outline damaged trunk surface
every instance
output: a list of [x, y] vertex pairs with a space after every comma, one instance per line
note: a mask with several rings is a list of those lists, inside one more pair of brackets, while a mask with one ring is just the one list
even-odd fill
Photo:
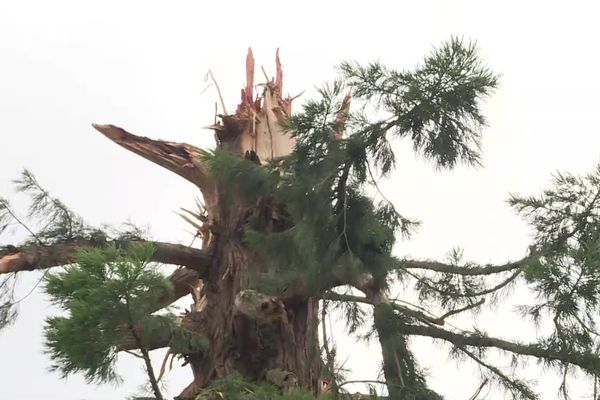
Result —
[[283, 388], [299, 386], [316, 391], [319, 371], [319, 351], [317, 333], [317, 323], [318, 301], [311, 299], [301, 299], [287, 303], [275, 297], [267, 296], [252, 289], [255, 285], [245, 272], [251, 257], [244, 247], [234, 241], [220, 243], [215, 238], [216, 253], [214, 269], [206, 281], [202, 293], [202, 308], [185, 315], [183, 322], [184, 326], [209, 338], [210, 345], [206, 353], [185, 355], [194, 372], [194, 381], [177, 399], [192, 399], [199, 390], [215, 379], [238, 373], [253, 380], [266, 380]]
[[[201, 285], [192, 282], [195, 305], [182, 317], [182, 326], [207, 338], [210, 346], [204, 351], [182, 354], [193, 371], [194, 380], [176, 399], [191, 400], [212, 381], [236, 373], [253, 380], [267, 381], [284, 389], [298, 386], [316, 393], [319, 387], [320, 355], [317, 330], [319, 305], [317, 299], [304, 296], [268, 296], [257, 291], [257, 273], [275, 273], [273, 268], [263, 263], [244, 245], [243, 228], [250, 219], [260, 219], [263, 231], [272, 232], [282, 228], [270, 201], [263, 201], [250, 208], [233, 199], [224, 200], [223, 191], [211, 178], [209, 173], [200, 161], [202, 151], [190, 145], [159, 141], [137, 136], [110, 125], [93, 125], [102, 133], [118, 144], [180, 175], [198, 186], [204, 198], [202, 210], [197, 213], [187, 211], [183, 217], [195, 226], [203, 240], [203, 250], [211, 255], [209, 264], [201, 266]], [[262, 93], [254, 96], [254, 60], [250, 49], [246, 61], [247, 83], [241, 94], [241, 102], [233, 115], [221, 115], [219, 122], [209, 127], [214, 130], [218, 148], [260, 163], [289, 154], [294, 149], [294, 141], [281, 124], [290, 113], [292, 99], [282, 97], [282, 72], [278, 54], [276, 58], [276, 78], [260, 86]]]

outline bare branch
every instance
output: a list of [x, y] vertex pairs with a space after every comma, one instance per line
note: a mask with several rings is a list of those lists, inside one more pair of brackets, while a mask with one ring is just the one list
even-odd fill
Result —
[[439, 319], [442, 320], [442, 321], [451, 316], [456, 315], [465, 311], [467, 311], [480, 306], [484, 304], [486, 299], [482, 299], [478, 301], [460, 308], [451, 310], [442, 315]]
[[340, 109], [336, 115], [336, 127], [334, 130], [334, 135], [337, 140], [343, 139], [346, 121], [349, 113], [351, 101], [351, 89], [344, 98]]
[[215, 190], [214, 185], [205, 166], [201, 160], [202, 150], [190, 144], [170, 142], [159, 140], [155, 140], [132, 134], [119, 127], [111, 125], [92, 124], [93, 127], [109, 139], [121, 146], [177, 174], [198, 186], [202, 192], [207, 205], [212, 204], [215, 199]]

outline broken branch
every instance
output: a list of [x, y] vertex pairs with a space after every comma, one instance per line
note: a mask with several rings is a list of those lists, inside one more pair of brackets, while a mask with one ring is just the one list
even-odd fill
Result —
[[[199, 187], [203, 195], [206, 204], [210, 206], [216, 202], [216, 197], [214, 185], [210, 177], [206, 167], [201, 160], [202, 150], [189, 144], [150, 139], [146, 137], [138, 136], [130, 133], [119, 127], [111, 125], [92, 124], [93, 127], [105, 136], [122, 147], [135, 153], [179, 175]], [[210, 210], [214, 209], [209, 207]]]

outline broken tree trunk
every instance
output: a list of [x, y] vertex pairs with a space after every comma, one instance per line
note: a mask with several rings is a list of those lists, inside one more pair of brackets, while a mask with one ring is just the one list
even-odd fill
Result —
[[[317, 330], [318, 320], [318, 299], [294, 295], [293, 300], [266, 296], [256, 291], [256, 274], [251, 270], [261, 263], [244, 244], [242, 227], [254, 216], [277, 219], [268, 202], [263, 202], [250, 209], [242, 206], [236, 200], [220, 201], [221, 188], [211, 178], [201, 159], [201, 150], [189, 145], [155, 140], [137, 136], [115, 126], [94, 124], [95, 128], [117, 144], [147, 159], [172, 171], [198, 186], [204, 198], [205, 212], [197, 223], [202, 225], [203, 251], [212, 257], [202, 274], [203, 284], [197, 300], [203, 305], [195, 308], [183, 317], [181, 325], [208, 338], [210, 345], [206, 351], [184, 355], [193, 372], [194, 380], [176, 399], [192, 400], [200, 390], [215, 379], [237, 372], [250, 379], [269, 381], [282, 387], [299, 386], [316, 393], [318, 389], [320, 358]], [[218, 148], [229, 151], [240, 157], [251, 157], [254, 161], [265, 162], [288, 154], [294, 149], [294, 140], [283, 126], [284, 119], [290, 114], [292, 99], [282, 97], [282, 71], [278, 53], [276, 57], [276, 77], [260, 86], [260, 92], [255, 98], [253, 54], [249, 49], [246, 61], [246, 86], [242, 91], [241, 101], [234, 114], [220, 116], [220, 121], [209, 128], [214, 129]], [[273, 229], [281, 224], [267, 224], [266, 229]]]

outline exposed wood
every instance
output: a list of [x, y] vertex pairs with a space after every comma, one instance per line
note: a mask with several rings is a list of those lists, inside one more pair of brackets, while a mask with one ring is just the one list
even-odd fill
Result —
[[336, 123], [337, 125], [334, 131], [334, 134], [337, 140], [342, 139], [344, 134], [346, 122], [349, 114], [351, 101], [351, 91], [349, 91], [343, 100], [341, 107], [336, 116]]
[[169, 279], [173, 286], [173, 293], [171, 298], [164, 301], [160, 301], [159, 303], [167, 305], [193, 292], [201, 283], [200, 275], [196, 271], [189, 268], [183, 267], [175, 270], [169, 277]]
[[[276, 76], [275, 81], [276, 93], [279, 98], [283, 99], [283, 73], [282, 66], [279, 55], [279, 47], [276, 51]], [[288, 113], [292, 110], [286, 110]]]
[[236, 296], [234, 304], [236, 312], [243, 314], [253, 320], [260, 322], [271, 322], [282, 318], [285, 308], [283, 304], [278, 298], [268, 296], [251, 289], [241, 290]]
[[251, 48], [248, 48], [248, 51], [246, 59], [246, 87], [242, 91], [242, 104], [250, 104], [253, 102], [254, 80], [255, 62]]
[[283, 74], [278, 50], [276, 54], [276, 78], [263, 84], [263, 92], [257, 99], [253, 99], [254, 91], [254, 80], [255, 64], [251, 49], [249, 49], [246, 59], [246, 86], [242, 91], [241, 101], [234, 115], [222, 115], [222, 123], [211, 126], [216, 132], [223, 147], [232, 151], [240, 156], [244, 156], [248, 152], [254, 152], [262, 162], [290, 154], [294, 147], [295, 141], [283, 127], [283, 123], [291, 112], [291, 104], [293, 99], [289, 97], [284, 98], [282, 93], [283, 79]]
[[283, 370], [279, 368], [275, 368], [267, 371], [265, 375], [266, 380], [276, 386], [282, 389], [287, 390], [291, 389], [296, 388], [298, 383], [297, 378], [295, 374], [291, 372]]
[[[253, 290], [257, 287], [256, 257], [244, 244], [240, 229], [247, 221], [248, 212], [232, 203], [223, 204], [218, 201], [218, 190], [200, 159], [201, 150], [189, 145], [155, 140], [136, 136], [112, 125], [95, 125], [96, 129], [121, 146], [176, 173], [195, 184], [201, 189], [208, 214], [184, 211], [185, 220], [201, 232], [204, 240], [203, 247], [214, 249], [214, 260], [195, 276], [187, 276], [188, 269], [177, 270], [177, 287], [183, 293], [194, 292], [195, 304], [193, 311], [182, 316], [182, 326], [189, 330], [203, 334], [211, 344], [204, 354], [186, 354], [186, 360], [192, 370], [194, 380], [176, 399], [194, 400], [199, 390], [215, 379], [237, 372], [251, 379], [262, 380], [275, 377], [274, 371], [284, 371], [279, 382], [284, 387], [286, 378], [301, 387], [317, 392], [319, 376], [318, 313], [318, 300], [306, 297], [304, 289], [300, 286], [292, 291], [293, 301], [285, 302], [285, 298], [265, 296]], [[262, 162], [290, 154], [295, 145], [294, 140], [282, 125], [291, 112], [292, 98], [283, 97], [283, 73], [278, 51], [275, 60], [275, 78], [260, 85], [260, 93], [256, 95], [254, 75], [256, 65], [250, 48], [246, 58], [246, 85], [241, 92], [241, 101], [234, 114], [219, 116], [221, 120], [210, 127], [215, 131], [218, 148], [245, 157], [248, 153]], [[164, 336], [159, 342], [151, 338], [153, 347], [166, 344]], [[210, 235], [205, 235], [204, 228], [210, 229]], [[265, 230], [277, 230], [272, 225]], [[202, 277], [202, 285], [197, 281]]]
[[189, 144], [150, 139], [149, 138], [132, 134], [119, 127], [112, 125], [92, 124], [93, 127], [109, 139], [121, 146], [177, 174], [195, 184], [201, 190], [208, 212], [214, 210], [217, 201], [214, 184], [210, 178], [209, 173], [206, 167], [201, 161], [202, 150]]

